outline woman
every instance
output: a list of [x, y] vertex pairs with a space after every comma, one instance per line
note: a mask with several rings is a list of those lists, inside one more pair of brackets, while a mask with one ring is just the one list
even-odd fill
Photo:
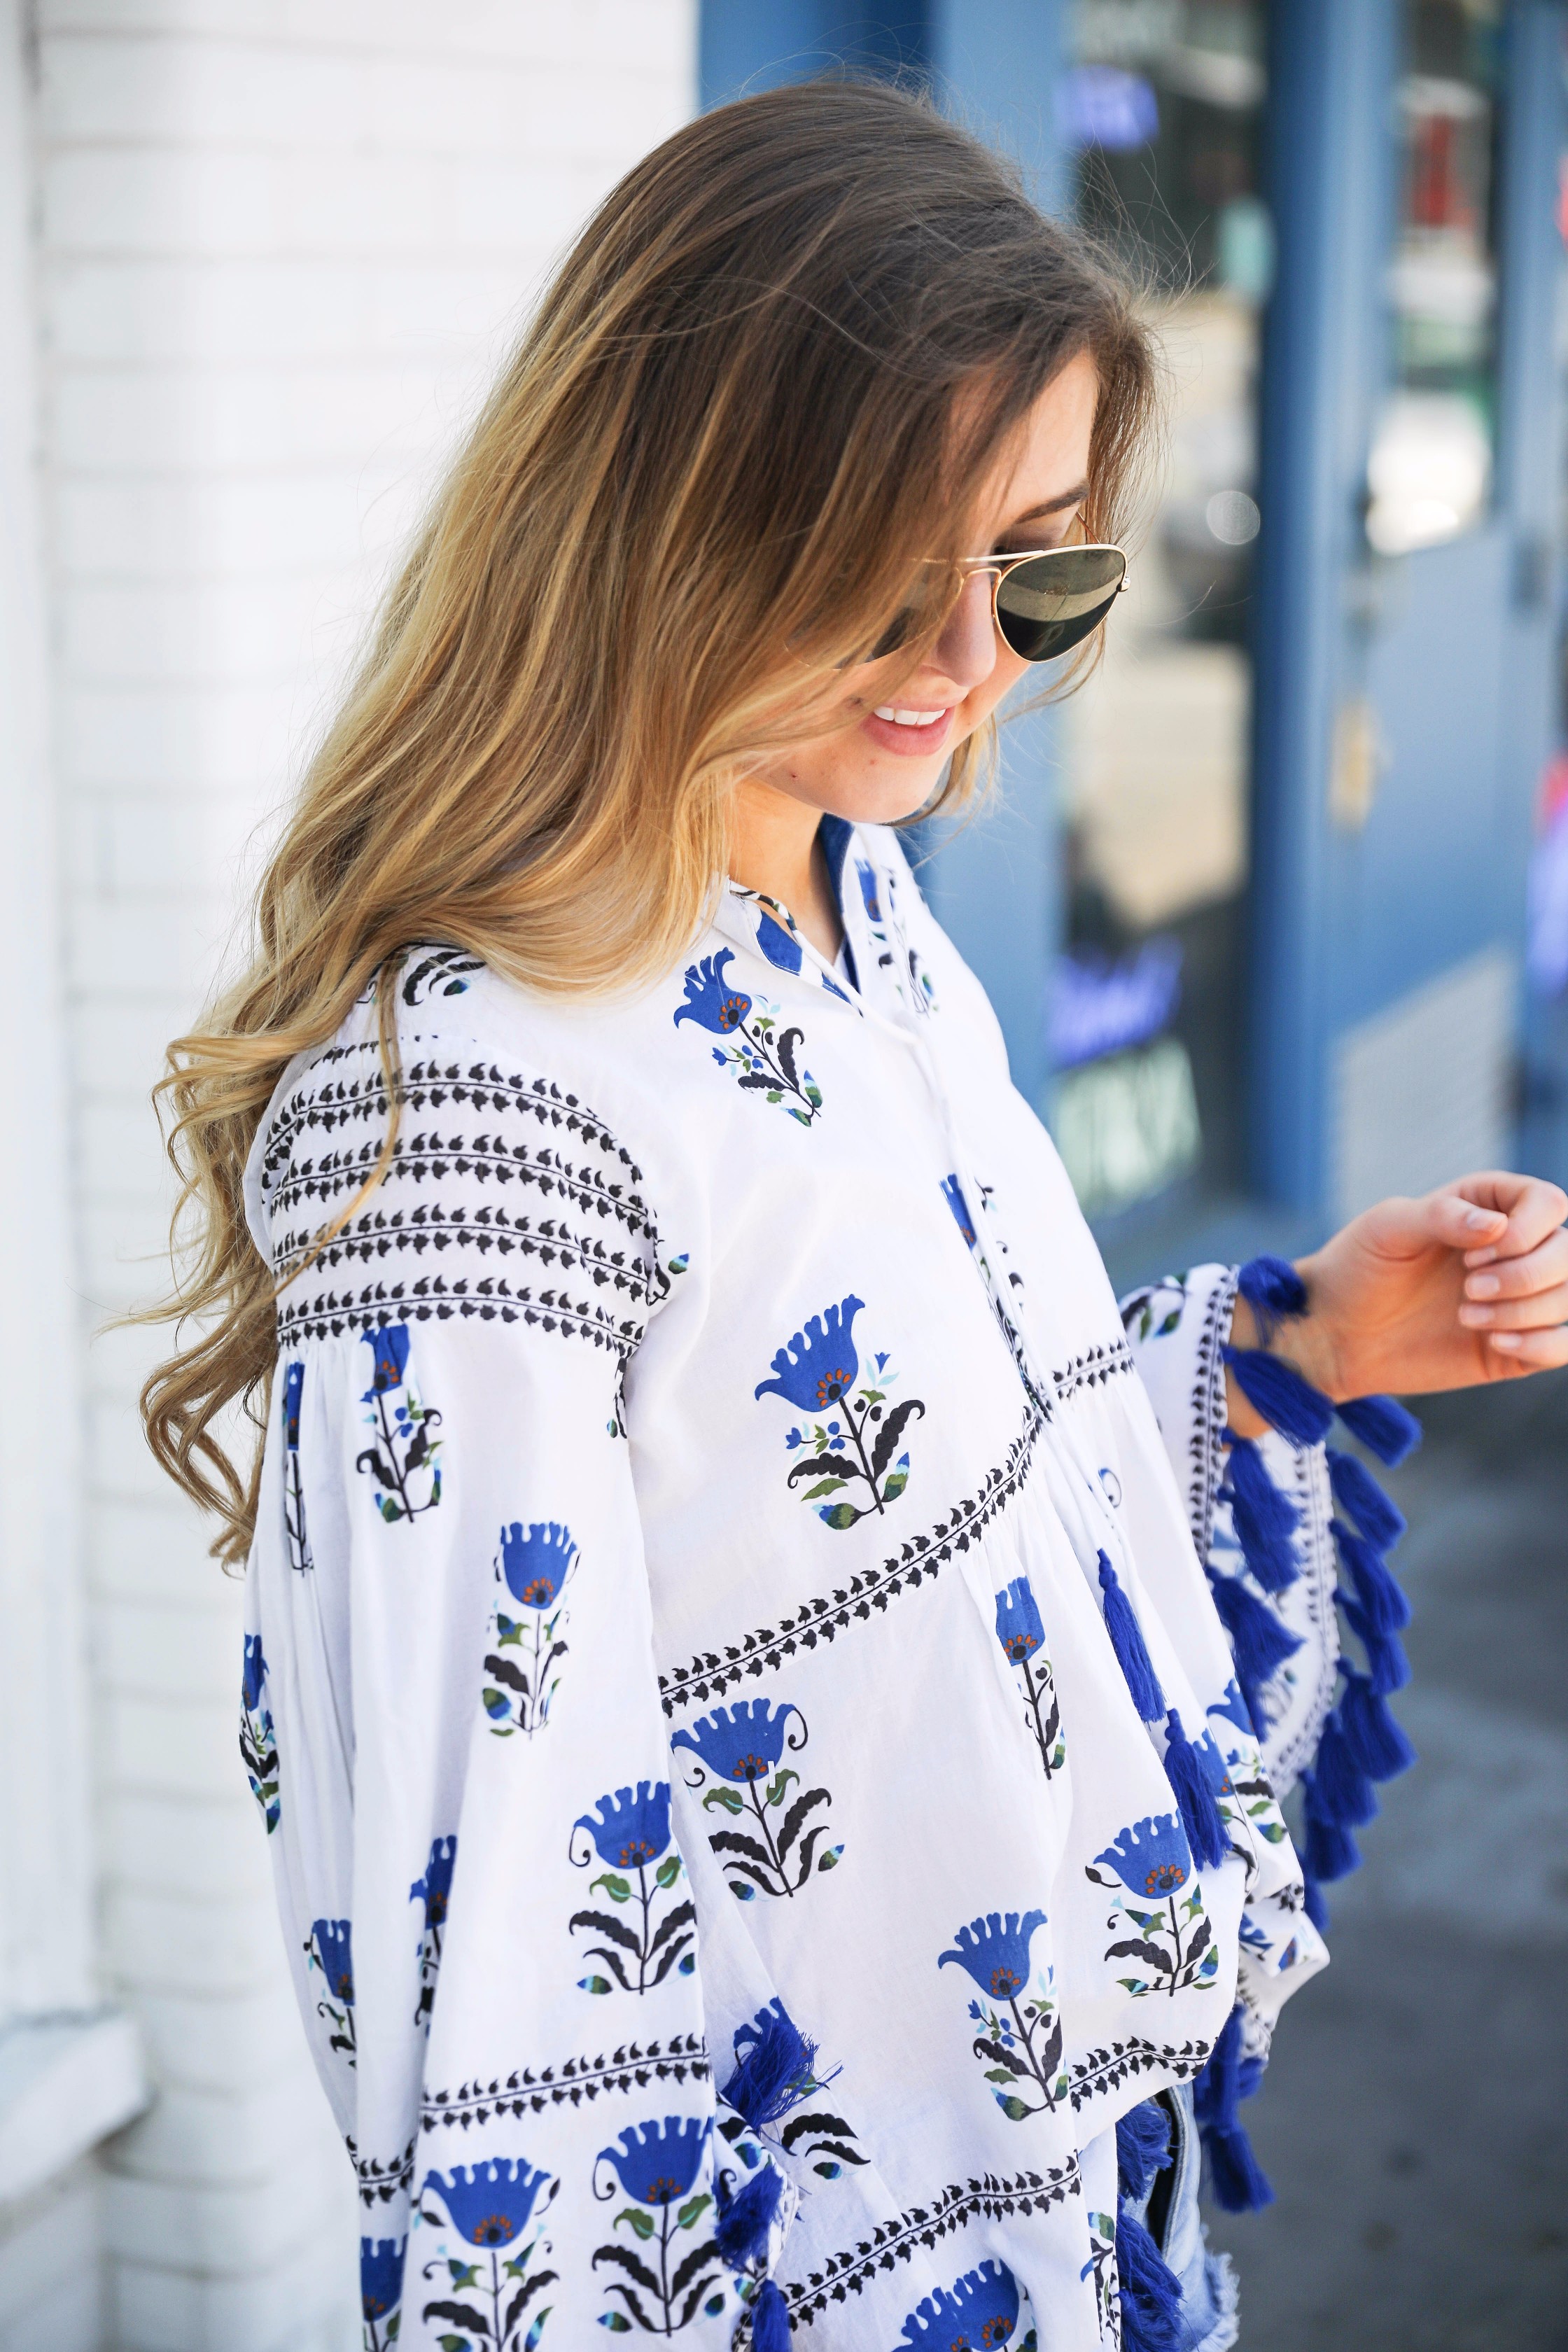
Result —
[[[308, 2032], [361, 2181], [366, 2344], [577, 2347], [622, 2332], [761, 2346], [1226, 2344], [1232, 2295], [1195, 2223], [1193, 2081], [1222, 2190], [1259, 2195], [1233, 2108], [1285, 1996], [1325, 1958], [1272, 1790], [1321, 1753], [1309, 1814], [1319, 1863], [1340, 1867], [1365, 1773], [1397, 1767], [1398, 1596], [1382, 1563], [1394, 1517], [1356, 1460], [1332, 1465], [1364, 1664], [1337, 1678], [1325, 1401], [1515, 1374], [1568, 1358], [1563, 1195], [1495, 1175], [1363, 1216], [1301, 1267], [1205, 1268], [1119, 1312], [1048, 1139], [1010, 1084], [994, 1016], [926, 909], [892, 826], [973, 789], [997, 702], [1033, 661], [1094, 646], [1123, 570], [1115, 541], [1151, 423], [1151, 362], [1121, 296], [980, 149], [889, 89], [820, 85], [752, 99], [689, 125], [626, 177], [573, 250], [437, 505], [263, 886], [255, 965], [169, 1078], [203, 1251], [183, 1298], [205, 1333], [149, 1385], [152, 1443], [249, 1563], [244, 1729]], [[256, 1475], [228, 1461], [219, 1412], [242, 1397], [266, 1436]], [[1359, 1424], [1389, 1452], [1393, 1408]]]

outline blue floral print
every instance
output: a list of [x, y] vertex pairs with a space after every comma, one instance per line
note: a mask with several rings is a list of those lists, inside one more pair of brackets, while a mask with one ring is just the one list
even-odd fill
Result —
[[433, 1840], [424, 1875], [410, 1886], [408, 1900], [424, 1904], [424, 1917], [419, 1950], [420, 1991], [414, 2021], [428, 2030], [439, 1967], [458, 1843], [456, 1832]]
[[560, 1632], [568, 1616], [560, 1598], [577, 1561], [578, 1549], [567, 1527], [560, 1523], [512, 1523], [500, 1528], [495, 1578], [524, 1613], [515, 1618], [498, 1604], [492, 1612], [490, 1637], [484, 1663], [489, 1680], [482, 1688], [482, 1702], [492, 1733], [500, 1738], [520, 1732], [530, 1738], [546, 1724], [560, 1678], [557, 1665], [569, 1648]]
[[967, 1245], [973, 1249], [976, 1244], [977, 1234], [957, 1174], [950, 1174], [942, 1179], [942, 1191], [952, 1213]]
[[955, 2281], [952, 2286], [924, 2299], [905, 2320], [897, 2352], [908, 2347], [922, 2347], [922, 2352], [954, 2352], [954, 2347], [963, 2347], [963, 2352], [988, 2352], [1011, 2341], [1019, 2316], [1020, 2289], [1013, 2273], [999, 2260], [987, 2260]]
[[809, 1814], [832, 1801], [828, 1789], [804, 1790], [786, 1805], [789, 1790], [799, 1785], [800, 1774], [782, 1764], [785, 1748], [797, 1753], [807, 1744], [806, 1725], [797, 1707], [763, 1698], [717, 1709], [671, 1735], [671, 1746], [688, 1749], [700, 1759], [700, 1770], [689, 1786], [700, 1788], [710, 1771], [728, 1785], [710, 1787], [702, 1801], [706, 1811], [718, 1808], [736, 1820], [750, 1814], [761, 1836], [728, 1828], [710, 1834], [710, 1844], [733, 1875], [728, 1881], [732, 1894], [744, 1902], [761, 1893], [793, 1897], [813, 1874], [836, 1868], [844, 1850], [842, 1843], [817, 1852], [819, 1841], [829, 1832], [826, 1822], [808, 1822]]
[[1008, 2120], [1021, 2121], [1053, 2109], [1068, 2090], [1068, 2079], [1062, 2068], [1063, 2034], [1047, 1979], [1031, 1985], [1030, 1948], [1035, 1932], [1047, 1922], [1045, 1911], [1032, 1908], [1020, 1915], [990, 1913], [957, 1929], [954, 1948], [940, 1954], [937, 1966], [958, 1965], [969, 1973], [984, 1999], [970, 2001], [968, 2014], [980, 2029], [971, 2046], [974, 2056], [989, 2063], [984, 2078], [995, 2086], [992, 2095]]
[[[1109, 1945], [1104, 1957], [1136, 1960], [1152, 1974], [1117, 1979], [1133, 1998], [1162, 1990], [1173, 1996], [1180, 1989], [1206, 1989], [1218, 1974], [1218, 1957], [1186, 1834], [1177, 1813], [1148, 1817], [1120, 1831], [1110, 1847], [1085, 1867], [1092, 1883], [1116, 1890], [1116, 1908], [1108, 1923], [1113, 1930], [1122, 1914], [1139, 1929], [1139, 1934]], [[1145, 1909], [1128, 1900], [1122, 1890], [1158, 1907]]]
[[[700, 2307], [714, 2317], [723, 2309], [722, 2260], [710, 2234], [697, 2234], [713, 2202], [711, 2191], [698, 2186], [708, 2167], [713, 2119], [668, 2116], [622, 2131], [619, 2146], [602, 2149], [595, 2164], [594, 2194], [603, 2201], [613, 2200], [617, 2191], [631, 2201], [615, 2216], [614, 2229], [626, 2225], [632, 2243], [613, 2240], [595, 2250], [592, 2267], [611, 2266], [618, 2274], [606, 2281], [605, 2294], [619, 2297], [621, 2305], [604, 2314], [601, 2322], [611, 2333], [629, 2332], [634, 2326], [644, 2332], [668, 2336], [690, 2325]], [[696, 2240], [683, 2253], [679, 2242], [684, 2234]]]
[[314, 1568], [306, 1526], [300, 1451], [300, 1414], [305, 1367], [302, 1361], [295, 1359], [285, 1365], [283, 1391], [284, 1461], [284, 1506], [286, 1531], [291, 1567], [302, 1573]]
[[355, 1997], [352, 1957], [352, 1927], [349, 1919], [332, 1920], [323, 1917], [313, 1920], [310, 1934], [304, 1946], [308, 1969], [319, 1967], [327, 1983], [327, 1996], [317, 2002], [317, 2013], [326, 2019], [330, 2027], [329, 2047], [345, 2053], [352, 2066], [356, 2063]]
[[[551, 2306], [530, 2312], [536, 2297], [559, 2276], [553, 2270], [531, 2268], [536, 2256], [548, 2257], [551, 2248], [542, 2230], [543, 2217], [560, 2185], [547, 2170], [531, 2168], [525, 2159], [495, 2158], [468, 2168], [455, 2165], [447, 2174], [431, 2170], [424, 2179], [419, 2219], [439, 2230], [440, 2214], [424, 2209], [423, 2197], [433, 2195], [445, 2206], [453, 2229], [481, 2258], [469, 2260], [441, 2254], [423, 2267], [426, 2281], [443, 2275], [447, 2294], [424, 2305], [423, 2320], [445, 2319], [467, 2333], [437, 2337], [441, 2345], [463, 2347], [481, 2342], [488, 2352], [535, 2352]], [[509, 2255], [532, 2221], [538, 2207], [540, 2228], [525, 2248]]]
[[664, 1904], [683, 1877], [683, 1860], [672, 1845], [669, 1782], [643, 1780], [598, 1798], [595, 1812], [578, 1816], [570, 1843], [571, 1858], [577, 1867], [589, 1867], [595, 1856], [606, 1867], [590, 1882], [589, 1893], [603, 1893], [620, 1916], [601, 1910], [580, 1910], [569, 1920], [572, 1930], [585, 1928], [608, 1941], [586, 1948], [587, 1956], [604, 1961], [612, 1979], [595, 1973], [578, 1980], [581, 1990], [607, 1996], [616, 1988], [641, 1994], [661, 1985], [674, 1969], [688, 1976], [695, 1969], [695, 1909], [689, 1898]]
[[440, 1441], [431, 1434], [442, 1415], [422, 1403], [408, 1377], [410, 1335], [407, 1324], [395, 1324], [361, 1335], [372, 1350], [372, 1383], [360, 1401], [372, 1408], [364, 1417], [374, 1440], [356, 1458], [355, 1470], [372, 1476], [377, 1507], [388, 1524], [411, 1521], [438, 1505], [441, 1496]]
[[247, 1778], [268, 1834], [276, 1831], [280, 1816], [278, 1749], [271, 1710], [263, 1704], [267, 1670], [260, 1636], [247, 1634], [244, 1639], [240, 1749]]
[[995, 1629], [1000, 1644], [1012, 1665], [1026, 1699], [1026, 1713], [1047, 1780], [1064, 1765], [1066, 1753], [1051, 1662], [1045, 1647], [1044, 1626], [1026, 1575], [1015, 1580], [995, 1595]]
[[765, 908], [760, 908], [756, 931], [758, 943], [767, 959], [778, 968], [793, 974], [801, 971], [804, 960], [803, 950], [790, 931], [780, 925]]
[[360, 2276], [362, 2312], [364, 2324], [364, 2352], [388, 2352], [399, 2331], [395, 2323], [401, 2301], [406, 2240], [360, 2238]]
[[[823, 1097], [810, 1072], [800, 1067], [795, 1052], [805, 1034], [799, 1027], [779, 1029], [777, 1006], [753, 1003], [752, 997], [726, 983], [725, 969], [733, 960], [733, 951], [725, 948], [684, 972], [685, 1001], [672, 1015], [676, 1025], [689, 1020], [714, 1035], [736, 1041], [712, 1050], [714, 1062], [731, 1070], [742, 1090], [761, 1092], [768, 1102], [782, 1105], [797, 1122], [809, 1128], [821, 1112]], [[795, 949], [794, 971], [799, 968], [800, 950]]]
[[[804, 1494], [826, 1526], [843, 1531], [874, 1512], [879, 1515], [903, 1493], [909, 1479], [910, 1455], [894, 1454], [910, 1422], [925, 1412], [920, 1399], [906, 1399], [886, 1412], [888, 1393], [896, 1380], [888, 1352], [875, 1354], [873, 1373], [858, 1387], [861, 1368], [852, 1327], [865, 1302], [852, 1294], [811, 1318], [772, 1357], [773, 1378], [758, 1383], [753, 1395], [777, 1394], [804, 1412], [832, 1416], [787, 1432], [786, 1451], [805, 1453], [790, 1470], [786, 1482], [793, 1490], [804, 1477], [814, 1479]], [[861, 1489], [860, 1500], [828, 1501], [848, 1486]]]

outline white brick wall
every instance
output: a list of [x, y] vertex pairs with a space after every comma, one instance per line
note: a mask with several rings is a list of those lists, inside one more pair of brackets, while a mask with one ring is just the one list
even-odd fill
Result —
[[[239, 1591], [205, 1558], [203, 1532], [154, 1473], [134, 1428], [133, 1395], [152, 1346], [134, 1333], [88, 1341], [102, 1315], [150, 1288], [166, 1197], [145, 1098], [165, 1040], [191, 1020], [221, 957], [241, 886], [395, 545], [560, 244], [615, 176], [689, 110], [694, 93], [695, 0], [37, 0], [34, 112], [45, 504], [84, 1397], [84, 1504], [105, 1976], [142, 2023], [160, 2097], [75, 2194], [101, 2211], [107, 2342], [128, 2352], [335, 2352], [353, 2342], [352, 2181], [305, 2061], [273, 1925], [264, 1846], [235, 1750]], [[29, 2343], [95, 2342], [91, 2280], [70, 2318]], [[6, 2252], [0, 2233], [0, 2352], [7, 2347]]]

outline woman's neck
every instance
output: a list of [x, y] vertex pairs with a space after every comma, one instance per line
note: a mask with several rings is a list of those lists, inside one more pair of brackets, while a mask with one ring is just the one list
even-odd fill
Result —
[[802, 934], [829, 962], [838, 955], [842, 932], [836, 896], [818, 834], [821, 811], [755, 778], [745, 778], [735, 786], [731, 811], [730, 873], [742, 887], [766, 895], [788, 909]]

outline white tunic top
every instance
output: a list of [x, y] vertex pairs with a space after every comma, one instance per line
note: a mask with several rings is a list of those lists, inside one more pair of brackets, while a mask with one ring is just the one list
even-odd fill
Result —
[[[1198, 2072], [1239, 1996], [1257, 2053], [1280, 2001], [1324, 1959], [1194, 1544], [1212, 1541], [1232, 1275], [1209, 1267], [1121, 1317], [1053, 1146], [1010, 1080], [994, 1016], [920, 897], [895, 835], [834, 826], [854, 983], [836, 977], [773, 906], [731, 885], [688, 960], [660, 983], [614, 1004], [524, 993], [449, 948], [411, 953], [399, 981], [402, 1126], [387, 1178], [333, 1240], [310, 1247], [374, 1167], [388, 1121], [372, 1002], [285, 1075], [252, 1156], [252, 1230], [279, 1277], [279, 1362], [248, 1589], [245, 1727], [307, 2030], [362, 2184], [367, 2345], [436, 2346], [575, 2352], [608, 2332], [677, 2335], [696, 2349], [745, 2341], [763, 2263], [731, 2264], [714, 2245], [715, 2201], [772, 2165], [786, 2179], [764, 2258], [802, 2344], [861, 2351], [965, 2338], [1089, 2352], [1111, 2326], [1117, 2115]], [[1102, 1619], [1106, 1561], [1132, 1606], [1167, 1706], [1211, 1769], [1232, 1851], [1217, 1869], [1195, 1863], [1163, 1760], [1168, 1729], [1141, 1721]], [[1277, 1691], [1286, 1764], [1314, 1737], [1332, 1681], [1332, 1608], [1311, 1573], [1287, 1596], [1308, 1641]], [[722, 2095], [779, 2005], [816, 2050], [775, 2119], [751, 2129]], [[1321, 1462], [1269, 1441], [1309, 1511], [1310, 1555], [1327, 1515]]]

